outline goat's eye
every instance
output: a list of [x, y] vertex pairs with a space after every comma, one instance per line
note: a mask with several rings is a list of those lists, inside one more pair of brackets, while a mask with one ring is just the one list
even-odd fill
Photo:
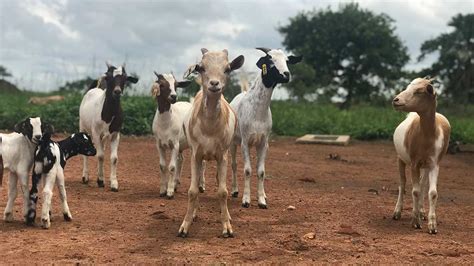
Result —
[[227, 66], [224, 72], [227, 74], [231, 72], [231, 69], [229, 65], [228, 68]]

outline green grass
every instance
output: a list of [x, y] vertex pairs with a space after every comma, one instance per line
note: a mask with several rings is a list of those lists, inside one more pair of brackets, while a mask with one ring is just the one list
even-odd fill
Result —
[[[355, 106], [348, 110], [341, 110], [332, 105], [313, 103], [298, 103], [286, 101], [276, 101], [272, 103], [273, 123], [273, 132], [278, 135], [298, 136], [310, 133], [333, 134], [348, 134], [357, 139], [363, 140], [384, 139], [390, 139], [396, 126], [403, 120], [406, 114], [394, 111], [391, 107], [377, 107], [366, 105]], [[76, 132], [78, 128], [78, 119], [79, 107], [82, 95], [78, 94], [66, 94], [66, 100], [44, 106], [36, 106], [27, 104], [29, 97], [37, 95], [32, 93], [24, 93], [20, 94], [0, 94], [0, 129], [11, 129], [15, 123], [29, 116], [41, 116], [43, 120], [52, 124], [60, 132]], [[125, 120], [122, 132], [127, 135], [144, 135], [151, 134], [151, 126], [156, 107], [156, 103], [149, 97], [137, 97], [123, 96], [122, 104], [125, 114]], [[452, 129], [452, 138], [468, 143], [474, 143], [474, 106], [460, 107], [447, 107], [440, 104], [439, 111], [447, 116], [451, 123]]]

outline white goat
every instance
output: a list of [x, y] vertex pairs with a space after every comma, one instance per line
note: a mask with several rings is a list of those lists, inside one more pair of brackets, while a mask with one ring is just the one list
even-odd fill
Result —
[[[156, 99], [158, 106], [154, 118], [152, 128], [156, 141], [156, 145], [160, 155], [160, 170], [161, 174], [160, 185], [160, 197], [166, 196], [170, 199], [173, 198], [176, 188], [179, 183], [182, 168], [182, 164], [184, 159], [182, 153], [188, 146], [186, 136], [184, 132], [183, 125], [186, 113], [192, 108], [190, 102], [176, 102], [177, 98], [176, 88], [180, 87], [183, 88], [189, 85], [192, 81], [183, 81], [177, 82], [175, 78], [172, 74], [159, 74], [155, 72], [157, 80], [152, 87], [152, 96]], [[168, 168], [166, 162], [166, 150], [172, 150]]]
[[[110, 156], [111, 160], [110, 187], [112, 191], [117, 192], [118, 188], [117, 173], [116, 173], [118, 157], [118, 149], [120, 137], [120, 131], [123, 121], [123, 115], [120, 100], [126, 82], [137, 83], [138, 79], [127, 75], [124, 65], [117, 68], [107, 63], [108, 70], [105, 74], [106, 90], [99, 88], [91, 88], [84, 96], [80, 106], [80, 131], [90, 133], [97, 150], [98, 163], [98, 177], [97, 182], [99, 187], [104, 187], [104, 147], [106, 138], [110, 138]], [[88, 164], [88, 160], [87, 156], [83, 156], [84, 163], [83, 172], [83, 183], [87, 184], [89, 181]]]
[[244, 57], [241, 55], [229, 63], [227, 50], [211, 52], [204, 48], [201, 51], [203, 55], [200, 63], [189, 67], [188, 72], [199, 73], [201, 80], [201, 85], [202, 89], [198, 92], [192, 105], [192, 109], [188, 114], [184, 124], [187, 138], [189, 144], [192, 149], [191, 168], [191, 184], [188, 193], [189, 200], [186, 215], [178, 233], [179, 236], [184, 237], [188, 235], [189, 228], [196, 214], [197, 208], [199, 174], [201, 173], [203, 166], [203, 160], [217, 160], [217, 168], [218, 194], [220, 204], [220, 211], [224, 237], [233, 237], [233, 232], [232, 227], [230, 222], [231, 218], [227, 206], [227, 197], [228, 193], [226, 185], [227, 159], [227, 155], [237, 124], [237, 118], [230, 106], [224, 98], [222, 94], [228, 79], [230, 72], [241, 67], [244, 62]]
[[451, 129], [448, 121], [443, 115], [436, 113], [437, 97], [432, 84], [432, 80], [428, 78], [417, 78], [410, 83], [405, 90], [396, 96], [393, 101], [393, 105], [396, 110], [410, 112], [407, 117], [396, 129], [393, 137], [395, 146], [398, 156], [398, 161], [400, 176], [400, 181], [399, 194], [393, 217], [396, 220], [400, 219], [403, 206], [403, 199], [405, 191], [406, 176], [405, 171], [406, 164], [410, 166], [412, 177], [413, 214], [412, 225], [417, 229], [421, 228], [421, 219], [425, 217], [423, 208], [425, 192], [429, 182], [429, 191], [428, 195], [429, 201], [428, 228], [430, 234], [437, 234], [437, 229], [436, 216], [435, 211], [438, 194], [437, 193], [437, 183], [439, 171], [439, 163], [446, 152], [448, 147]]
[[17, 194], [17, 184], [19, 178], [23, 196], [24, 204], [23, 215], [26, 220], [28, 208], [29, 188], [28, 190], [29, 173], [32, 169], [34, 152], [41, 138], [44, 131], [52, 131], [52, 127], [41, 123], [41, 119], [38, 117], [36, 118], [29, 118], [15, 125], [14, 129], [15, 133], [5, 134], [0, 134], [0, 168], [2, 169], [0, 179], [1, 181], [3, 178], [3, 169], [4, 167], [10, 171], [9, 178], [8, 199], [4, 214], [4, 220], [8, 222], [13, 221], [13, 207]]
[[265, 160], [268, 148], [268, 141], [272, 126], [272, 118], [270, 106], [273, 90], [277, 84], [290, 82], [290, 73], [287, 64], [295, 64], [301, 61], [303, 57], [287, 56], [280, 50], [273, 50], [266, 48], [256, 48], [266, 53], [266, 55], [258, 60], [257, 65], [261, 70], [261, 74], [255, 80], [249, 91], [244, 91], [235, 97], [230, 104], [237, 114], [239, 124], [239, 128], [235, 133], [233, 142], [230, 149], [232, 157], [232, 197], [238, 197], [237, 171], [236, 154], [237, 145], [241, 145], [244, 162], [245, 185], [242, 200], [242, 206], [248, 208], [250, 205], [250, 180], [251, 174], [250, 147], [255, 145], [257, 153], [257, 168], [258, 184], [257, 191], [258, 207], [267, 209], [266, 196], [264, 189], [265, 167]]

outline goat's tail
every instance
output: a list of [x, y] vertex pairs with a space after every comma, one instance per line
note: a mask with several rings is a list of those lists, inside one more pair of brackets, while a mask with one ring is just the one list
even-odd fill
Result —
[[249, 87], [248, 80], [248, 76], [245, 72], [241, 72], [243, 73], [240, 76], [239, 83], [241, 90], [241, 92], [245, 92], [248, 91]]
[[2, 186], [3, 178], [3, 173], [4, 169], [2, 153], [2, 138], [0, 135], [0, 186]]

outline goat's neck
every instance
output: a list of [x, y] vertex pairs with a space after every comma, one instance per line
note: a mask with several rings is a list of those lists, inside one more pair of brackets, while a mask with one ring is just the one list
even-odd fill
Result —
[[166, 99], [161, 98], [163, 97], [158, 97], [157, 100], [158, 106], [158, 110], [160, 114], [162, 114], [171, 110], [171, 103]]
[[102, 120], [106, 122], [106, 123], [110, 123], [113, 119], [116, 115], [117, 116], [120, 111], [121, 106], [120, 103], [120, 98], [117, 99], [113, 97], [111, 90], [106, 90], [105, 95], [104, 103], [102, 108], [101, 115]]
[[206, 93], [203, 93], [203, 100], [201, 105], [201, 109], [203, 113], [205, 118], [209, 121], [217, 121], [217, 119], [220, 115], [221, 111], [221, 95], [208, 96]]
[[436, 113], [436, 107], [435, 109], [436, 104], [433, 104], [435, 105], [422, 112], [417, 112], [420, 117], [420, 126], [424, 136], [431, 136], [435, 135], [436, 131], [436, 119], [435, 121]]
[[264, 110], [265, 110], [270, 106], [272, 94], [273, 94], [274, 86], [268, 87], [264, 84], [263, 80], [261, 75], [258, 75], [251, 90], [248, 93], [252, 95], [250, 98], [254, 102], [253, 106], [255, 106], [255, 108], [260, 108]]
[[65, 157], [65, 160], [68, 160], [70, 158], [79, 154], [78, 148], [77, 146], [71, 138], [72, 137], [69, 137], [57, 143], [62, 152]]

